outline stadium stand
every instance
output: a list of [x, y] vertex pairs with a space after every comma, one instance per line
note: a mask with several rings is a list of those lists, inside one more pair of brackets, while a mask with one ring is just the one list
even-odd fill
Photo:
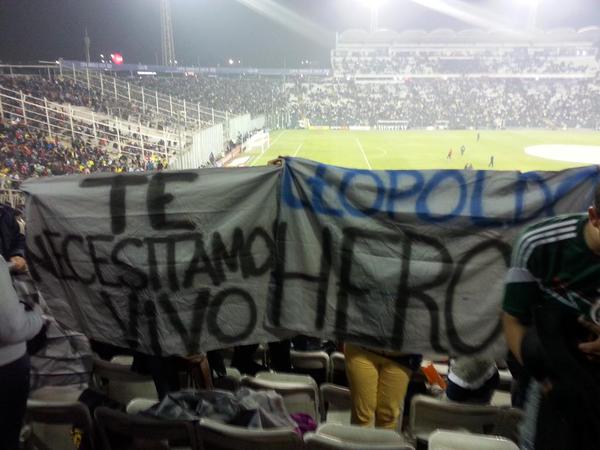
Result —
[[389, 30], [379, 30], [371, 34], [361, 30], [349, 30], [338, 36], [336, 48], [331, 51], [331, 61], [334, 75], [340, 77], [347, 76], [405, 74], [416, 76], [457, 75], [495, 75], [519, 77], [537, 75], [576, 75], [583, 76], [595, 73], [598, 69], [597, 54], [598, 50], [594, 44], [598, 38], [598, 28], [591, 27], [582, 30], [560, 29], [537, 33], [533, 36], [507, 32], [490, 32], [474, 29], [468, 29], [457, 32], [447, 29], [439, 29], [428, 32], [421, 30], [409, 30], [399, 33]]
[[[385, 130], [424, 128], [476, 129], [529, 128], [575, 128], [600, 129], [600, 71], [597, 45], [600, 28], [576, 31], [564, 29], [540, 34], [532, 42], [514, 36], [470, 30], [455, 32], [449, 30], [392, 32], [387, 30], [370, 33], [353, 29], [341, 34], [331, 54], [330, 76], [283, 76], [254, 73], [235, 75], [116, 76], [60, 66], [43, 71], [0, 75], [0, 190], [18, 189], [20, 181], [32, 177], [99, 172], [119, 173], [221, 165], [234, 159], [246, 149], [264, 149], [271, 144], [264, 126], [276, 124], [283, 127], [360, 127]], [[296, 374], [270, 373], [242, 377], [238, 371], [214, 385], [278, 390], [290, 412], [307, 413], [313, 420], [346, 423], [350, 420], [350, 390], [324, 381], [346, 384], [343, 353], [292, 351], [292, 362]], [[502, 434], [515, 440], [519, 412], [496, 406], [458, 405], [439, 399], [416, 397], [412, 403], [410, 426], [403, 429], [414, 442], [423, 441], [439, 427]], [[273, 442], [276, 447], [284, 442], [299, 449], [302, 444], [292, 431], [253, 433], [204, 421], [192, 429], [181, 430], [193, 442]], [[108, 433], [110, 421], [122, 430], [138, 419], [100, 409], [101, 437]], [[110, 379], [106, 362], [97, 362], [93, 379]], [[129, 381], [150, 384], [150, 376], [128, 373]], [[183, 164], [172, 164], [180, 154], [190, 152], [198, 154]], [[405, 448], [406, 440], [392, 433], [397, 448]], [[128, 384], [123, 404], [136, 395]], [[36, 403], [30, 401], [29, 414], [33, 422]], [[315, 438], [312, 448], [327, 448], [324, 444]], [[319, 427], [318, 438], [330, 426]], [[140, 430], [149, 424], [140, 420]]]
[[600, 124], [600, 92], [598, 88], [598, 49], [596, 45], [600, 30], [591, 28], [578, 31], [566, 29], [540, 33], [532, 39], [497, 32], [491, 33], [478, 30], [465, 30], [458, 32], [442, 29], [427, 33], [421, 30], [409, 30], [401, 33], [385, 30], [369, 33], [359, 30], [350, 30], [341, 34], [331, 54], [333, 78], [320, 83], [299, 80], [291, 89], [290, 113], [297, 119], [306, 119], [313, 125], [346, 126], [367, 126], [389, 129], [436, 127], [456, 129], [475, 127], [484, 128], [527, 127], [558, 128], [598, 128]]
[[[192, 149], [200, 155], [185, 162], [186, 167], [219, 165], [218, 161], [265, 126], [265, 119], [253, 123], [250, 115], [266, 114], [270, 126], [294, 127], [298, 126], [361, 127], [389, 130], [421, 128], [458, 129], [481, 128], [573, 128], [600, 129], [600, 83], [597, 41], [600, 37], [600, 29], [592, 27], [580, 30], [564, 29], [541, 32], [533, 38], [471, 30], [457, 32], [443, 29], [430, 32], [411, 30], [400, 33], [384, 30], [373, 33], [351, 30], [341, 33], [331, 54], [332, 76], [288, 76], [264, 75], [255, 70], [236, 76], [209, 74], [121, 78], [62, 66], [49, 70], [0, 76], [0, 113], [4, 118], [4, 129], [27, 124], [37, 141], [47, 140], [71, 149], [81, 158], [71, 158], [56, 164], [43, 152], [40, 162], [36, 161], [37, 151], [26, 156], [28, 167], [10, 162], [2, 170], [17, 179], [48, 174], [103, 170], [126, 171], [164, 168], [175, 155]], [[198, 138], [199, 145], [193, 145], [194, 132], [223, 122], [222, 138]], [[14, 144], [14, 132], [3, 138], [2, 153], [8, 153], [7, 143]], [[239, 124], [235, 114], [249, 116]]]
[[362, 83], [351, 80], [336, 80], [326, 83], [299, 83], [292, 91], [298, 100], [289, 104], [291, 114], [295, 119], [307, 118], [311, 125], [346, 126], [394, 127], [398, 129], [436, 127], [456, 129], [477, 128], [533, 127], [554, 128], [597, 128], [600, 124], [600, 96], [597, 79], [585, 80], [551, 80], [537, 81], [525, 79], [486, 78], [472, 79], [417, 78], [404, 80], [398, 84]]

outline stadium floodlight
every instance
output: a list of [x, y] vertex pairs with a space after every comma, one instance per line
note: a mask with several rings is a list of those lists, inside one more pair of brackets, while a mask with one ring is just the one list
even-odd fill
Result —
[[370, 31], [373, 32], [377, 31], [378, 27], [378, 23], [379, 9], [386, 0], [361, 0], [363, 4], [367, 5], [370, 10]]
[[516, 0], [520, 5], [525, 6], [529, 10], [528, 17], [528, 29], [531, 30], [535, 29], [537, 20], [537, 16], [538, 10], [543, 0]]
[[234, 64], [234, 60], [230, 58], [228, 61], [229, 65], [233, 65]]

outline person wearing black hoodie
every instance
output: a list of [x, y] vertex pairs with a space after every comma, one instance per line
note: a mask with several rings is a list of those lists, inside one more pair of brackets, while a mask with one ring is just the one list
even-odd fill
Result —
[[0, 255], [10, 264], [11, 272], [22, 272], [26, 271], [25, 250], [25, 237], [21, 232], [19, 225], [16, 219], [15, 210], [7, 205], [0, 205]]

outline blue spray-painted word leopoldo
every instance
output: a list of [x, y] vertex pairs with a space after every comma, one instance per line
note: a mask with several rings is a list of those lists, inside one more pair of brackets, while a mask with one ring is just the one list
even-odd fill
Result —
[[392, 220], [399, 219], [408, 213], [426, 223], [443, 223], [462, 218], [479, 227], [494, 227], [520, 224], [539, 216], [550, 216], [561, 212], [554, 210], [558, 199], [587, 184], [584, 201], [590, 204], [592, 192], [590, 188], [598, 181], [600, 173], [596, 165], [559, 172], [517, 172], [436, 170], [391, 170], [379, 171], [348, 169], [293, 159], [288, 159], [286, 163], [282, 181], [282, 198], [284, 206], [294, 209], [309, 209], [319, 215], [342, 218], [347, 217], [370, 217], [383, 215]]

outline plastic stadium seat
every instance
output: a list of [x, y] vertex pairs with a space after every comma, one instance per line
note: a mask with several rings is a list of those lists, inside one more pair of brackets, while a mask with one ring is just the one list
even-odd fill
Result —
[[514, 408], [508, 408], [485, 405], [478, 405], [453, 402], [420, 395], [412, 398], [409, 421], [409, 429], [411, 436], [421, 442], [428, 441], [430, 435], [438, 429], [468, 431], [474, 433], [503, 436], [511, 440], [518, 440], [518, 425], [522, 417], [522, 411]]
[[351, 420], [351, 410], [352, 402], [349, 388], [327, 383], [320, 385], [321, 403], [323, 411], [322, 422], [334, 423], [350, 424]]
[[345, 449], [354, 450], [411, 450], [414, 448], [407, 443], [399, 434], [391, 430], [361, 427], [349, 425], [333, 424], [322, 424], [315, 433], [308, 433], [303, 437], [307, 450], [341, 450]]
[[[130, 370], [130, 364], [121, 364], [113, 361], [109, 362], [96, 358], [94, 361], [94, 365], [92, 374], [99, 389], [105, 392], [108, 397], [120, 403], [124, 406], [128, 404], [132, 399], [140, 397], [154, 399], [158, 399], [156, 388], [151, 376], [138, 374]], [[102, 379], [106, 379], [108, 383], [104, 386]]]
[[333, 352], [330, 356], [330, 362], [331, 366], [330, 371], [330, 379], [332, 383], [343, 386], [349, 386], [349, 384], [346, 376], [345, 363], [345, 355], [340, 352]]
[[508, 407], [512, 406], [511, 393], [503, 390], [495, 390], [492, 397], [491, 401], [491, 405], [496, 406], [504, 407]]
[[136, 414], [142, 411], [144, 411], [157, 404], [157, 400], [152, 399], [140, 398], [135, 398], [129, 402], [126, 408], [126, 412], [129, 414]]
[[312, 376], [319, 385], [329, 380], [330, 361], [329, 356], [325, 351], [298, 351], [292, 350], [290, 354], [292, 366], [294, 370], [300, 373]]
[[74, 426], [82, 430], [84, 438], [91, 449], [95, 448], [95, 442], [93, 422], [87, 406], [76, 400], [61, 401], [57, 400], [41, 400], [29, 399], [27, 403], [26, 422], [29, 428], [26, 438], [25, 448], [31, 448], [61, 450], [72, 450], [76, 449], [71, 436], [71, 431]]
[[429, 440], [429, 450], [520, 450], [514, 442], [502, 437], [477, 434], [464, 433], [442, 430], [433, 432]]
[[255, 378], [263, 380], [275, 381], [279, 382], [300, 383], [304, 383], [313, 385], [317, 385], [315, 381], [311, 376], [299, 374], [280, 372], [269, 372], [263, 371], [256, 374]]
[[499, 369], [499, 375], [500, 379], [499, 390], [510, 392], [512, 384], [513, 379], [512, 375], [508, 369]]
[[126, 365], [124, 366], [131, 367], [132, 365], [134, 360], [133, 356], [127, 355], [117, 355], [110, 359], [110, 362], [117, 364]]
[[261, 372], [255, 377], [246, 376], [242, 378], [241, 385], [256, 390], [273, 390], [282, 396], [287, 410], [290, 414], [295, 413], [304, 413], [309, 414], [317, 423], [320, 416], [319, 391], [315, 381], [309, 376], [294, 374]]
[[98, 407], [94, 412], [99, 438], [104, 450], [120, 449], [127, 442], [127, 449], [167, 449], [174, 448], [169, 445], [170, 441], [179, 448], [199, 449], [196, 438], [196, 432], [192, 423], [185, 421], [166, 420], [143, 417], [138, 415], [130, 414], [104, 407]]
[[231, 378], [236, 380], [239, 381], [241, 380], [242, 376], [239, 370], [235, 368], [231, 367], [226, 367], [226, 376], [231, 377]]
[[84, 389], [74, 386], [44, 386], [44, 387], [34, 390], [29, 393], [29, 399], [32, 400], [48, 401], [69, 402], [77, 402]]
[[261, 429], [251, 429], [224, 424], [208, 419], [201, 419], [196, 427], [197, 433], [197, 441], [201, 444], [203, 449], [218, 450], [300, 450], [304, 448], [303, 443], [299, 435], [291, 428]]

